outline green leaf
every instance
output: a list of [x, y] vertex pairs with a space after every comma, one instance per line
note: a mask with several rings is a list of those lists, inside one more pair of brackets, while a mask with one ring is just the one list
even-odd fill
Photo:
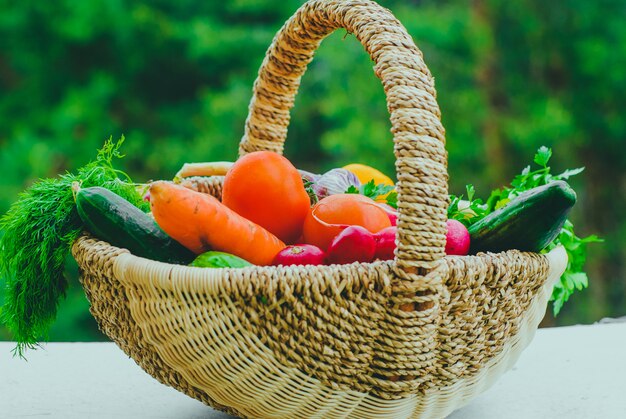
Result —
[[388, 194], [392, 192], [395, 187], [390, 185], [380, 184], [376, 185], [373, 179], [367, 183], [363, 185], [358, 189], [352, 185], [348, 189], [345, 193], [359, 193], [370, 198], [375, 200], [380, 197]]
[[598, 242], [596, 243], [604, 242], [604, 239], [597, 237], [599, 236], [593, 235], [591, 235], [581, 239], [579, 240], [583, 243], [589, 243]]
[[350, 194], [359, 194], [360, 192], [359, 188], [355, 187], [354, 185], [350, 185], [348, 189], [345, 192], [345, 193]]
[[397, 209], [397, 192], [393, 191], [388, 194], [386, 198], [386, 203], [393, 208]]
[[569, 169], [560, 174], [555, 176], [555, 179], [560, 180], [566, 180], [573, 176], [578, 174], [584, 171], [585, 167], [582, 167], [574, 169]]
[[374, 180], [372, 180], [367, 183], [366, 184], [361, 186], [361, 191], [360, 189], [361, 194], [365, 196], [372, 197], [376, 188], [376, 186]]
[[545, 167], [543, 168], [547, 167], [548, 162], [550, 159], [552, 155], [552, 150], [549, 148], [545, 146], [541, 146], [538, 150], [534, 158], [534, 162], [540, 166]]
[[472, 184], [468, 184], [467, 186], [466, 184], [466, 190], [468, 198], [468, 199], [470, 202], [472, 201], [475, 194], [475, 190], [473, 185]]

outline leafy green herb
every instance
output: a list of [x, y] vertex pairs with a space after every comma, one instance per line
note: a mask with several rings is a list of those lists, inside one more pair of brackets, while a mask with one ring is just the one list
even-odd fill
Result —
[[314, 189], [314, 182], [313, 182], [309, 180], [303, 179], [304, 187], [309, 197], [311, 206], [317, 204], [315, 203], [319, 202], [319, 198], [317, 194]]
[[[548, 164], [553, 152], [549, 147], [541, 146], [534, 157], [534, 163], [539, 167], [533, 170], [528, 166], [512, 180], [510, 186], [492, 191], [486, 202], [474, 198], [475, 191], [472, 185], [466, 186], [467, 200], [463, 200], [463, 196], [450, 196], [450, 205], [448, 211], [448, 218], [453, 218], [469, 226], [492, 212], [505, 206], [510, 200], [523, 192], [557, 180], [565, 180], [582, 172], [584, 168], [569, 169], [558, 175], [551, 175], [551, 169]], [[588, 279], [586, 274], [583, 270], [586, 257], [586, 244], [603, 241], [594, 235], [583, 238], [578, 237], [575, 233], [573, 224], [568, 220], [559, 235], [543, 252], [547, 252], [560, 245], [564, 247], [568, 255], [568, 265], [559, 282], [555, 286], [551, 297], [554, 315], [558, 314], [563, 305], [576, 290], [582, 290], [588, 286]]]
[[374, 200], [382, 196], [386, 196], [386, 203], [394, 208], [397, 208], [397, 194], [394, 190], [394, 186], [382, 184], [375, 184], [374, 179], [365, 184], [358, 188], [352, 185], [347, 189], [345, 193], [352, 194], [360, 194], [368, 197]]
[[393, 208], [397, 209], [397, 192], [393, 191], [388, 194], [386, 198], [386, 204], [392, 207]]
[[450, 195], [450, 204], [448, 208], [448, 218], [457, 220], [464, 224], [467, 227], [487, 215], [487, 206], [483, 203], [481, 199], [474, 199], [475, 191], [474, 186], [471, 184], [466, 185], [467, 200], [463, 199], [464, 195], [458, 196]]
[[26, 348], [34, 348], [41, 338], [45, 339], [50, 325], [55, 318], [59, 301], [65, 294], [67, 283], [64, 273], [64, 263], [72, 244], [81, 234], [83, 227], [75, 206], [73, 189], [78, 185], [82, 187], [101, 186], [111, 190], [145, 211], [150, 209], [127, 175], [113, 168], [113, 159], [123, 157], [118, 151], [124, 140], [124, 136], [115, 143], [110, 137], [98, 153], [96, 160], [79, 169], [75, 174], [67, 173], [55, 179], [45, 179], [36, 183], [20, 194], [18, 199], [0, 220], [0, 230], [4, 233], [0, 240], [0, 277], [6, 285], [7, 292], [5, 304], [0, 315], [0, 319], [12, 332], [17, 343], [15, 352], [22, 357]]

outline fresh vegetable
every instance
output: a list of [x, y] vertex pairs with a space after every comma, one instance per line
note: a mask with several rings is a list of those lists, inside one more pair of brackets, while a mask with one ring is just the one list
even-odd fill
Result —
[[365, 228], [358, 225], [353, 225], [346, 228], [335, 237], [328, 248], [327, 255], [327, 262], [330, 264], [344, 264], [356, 262], [371, 262], [374, 257], [376, 249], [376, 242], [372, 233]]
[[118, 150], [124, 141], [123, 137], [115, 143], [110, 138], [98, 152], [96, 160], [79, 169], [74, 173], [68, 173], [57, 178], [39, 181], [20, 194], [18, 199], [0, 220], [0, 229], [4, 233], [0, 239], [0, 276], [5, 280], [7, 292], [1, 314], [1, 320], [13, 334], [17, 344], [16, 353], [21, 356], [26, 348], [34, 348], [39, 339], [46, 336], [49, 327], [56, 315], [58, 304], [67, 287], [67, 281], [64, 275], [65, 260], [69, 254], [71, 245], [81, 234], [84, 227], [76, 209], [72, 187], [77, 184], [82, 187], [101, 186], [109, 189], [143, 210], [148, 210], [148, 204], [143, 202], [140, 194], [127, 175], [113, 167], [113, 160], [122, 156]]
[[375, 184], [373, 179], [359, 188], [350, 185], [346, 191], [347, 194], [360, 194], [370, 198], [378, 202], [386, 204], [393, 208], [397, 208], [397, 194], [394, 190], [393, 186], [382, 184]]
[[209, 251], [199, 255], [191, 262], [190, 266], [209, 268], [241, 268], [248, 267], [253, 265], [247, 261], [237, 256], [228, 253], [217, 251]]
[[379, 205], [387, 214], [389, 218], [390, 222], [392, 226], [396, 226], [397, 224], [398, 213], [396, 209], [387, 204], [381, 203], [379, 203]]
[[310, 199], [306, 191], [300, 174], [294, 166], [284, 157], [276, 153], [265, 151], [260, 151], [247, 154], [239, 159], [228, 172], [224, 180], [222, 195], [222, 201], [226, 206], [242, 216], [264, 228], [286, 243], [293, 243], [300, 236], [305, 218], [310, 208]]
[[362, 184], [366, 184], [373, 180], [376, 185], [381, 184], [390, 186], [394, 186], [393, 180], [378, 170], [372, 167], [366, 165], [360, 164], [350, 164], [343, 167], [343, 168], [353, 173], [357, 176], [359, 180]]
[[[484, 204], [481, 199], [474, 199], [475, 190], [471, 184], [466, 186], [468, 204], [462, 205], [463, 196], [450, 196], [451, 202], [447, 217], [456, 219], [468, 226], [472, 225], [492, 212], [502, 207], [516, 196], [538, 186], [544, 185], [556, 180], [567, 180], [571, 177], [582, 172], [584, 168], [569, 169], [557, 175], [551, 174], [551, 169], [548, 164], [552, 154], [552, 149], [545, 147], [540, 147], [534, 158], [534, 163], [539, 167], [531, 171], [531, 165], [524, 168], [522, 172], [514, 178], [510, 185], [492, 192]], [[604, 241], [593, 235], [582, 238], [576, 235], [574, 231], [574, 225], [568, 220], [564, 224], [559, 236], [542, 251], [547, 252], [559, 245], [564, 246], [568, 256], [568, 265], [559, 282], [555, 285], [551, 299], [553, 303], [553, 311], [556, 315], [575, 290], [582, 290], [588, 286], [588, 278], [583, 269], [586, 258], [586, 244]]]
[[285, 266], [292, 265], [320, 265], [324, 264], [326, 256], [322, 250], [316, 246], [308, 244], [298, 244], [294, 245], [288, 246], [279, 252], [276, 256], [273, 262], [273, 265], [281, 265]]
[[394, 259], [394, 253], [397, 246], [396, 243], [397, 228], [395, 225], [390, 227], [385, 228], [374, 235], [374, 237], [376, 244], [374, 259], [386, 260], [390, 260]]
[[[343, 167], [355, 174], [363, 186], [361, 188], [359, 193], [372, 198], [378, 202], [382, 202], [387, 203], [395, 208], [395, 205], [397, 197], [393, 180], [375, 168], [361, 164], [351, 164]], [[355, 193], [353, 187], [349, 191], [345, 190], [350, 193]]]
[[187, 177], [198, 176], [224, 176], [233, 165], [235, 163], [224, 161], [219, 161], [217, 162], [185, 163], [182, 167], [176, 174], [174, 178], [174, 182], [178, 182]]
[[362, 195], [348, 194], [339, 194], [328, 196], [312, 207], [304, 223], [304, 242], [318, 246], [322, 249], [327, 249], [335, 237], [346, 228], [351, 225], [356, 225], [364, 227], [372, 233], [376, 233], [391, 224], [386, 213], [376, 202]]
[[305, 183], [308, 182], [312, 183], [318, 180], [322, 175], [309, 172], [304, 170], [298, 169], [298, 171], [302, 179]]
[[163, 262], [186, 264], [193, 260], [194, 254], [164, 233], [151, 217], [120, 196], [102, 187], [90, 187], [79, 190], [76, 194], [76, 206], [80, 217], [88, 231], [98, 238], [108, 242], [112, 245], [128, 249], [135, 255]]
[[511, 199], [507, 204], [470, 226], [469, 231], [471, 238], [471, 252], [476, 253], [482, 251], [498, 252], [513, 249], [517, 249], [523, 251], [538, 252], [542, 250], [558, 236], [572, 207], [576, 201], [576, 194], [565, 181], [555, 181], [548, 184], [531, 189]]
[[470, 235], [467, 228], [459, 221], [453, 219], [447, 221], [447, 230], [445, 251], [446, 255], [458, 255], [462, 256], [467, 255], [470, 249]]
[[210, 195], [193, 191], [189, 189], [169, 182], [159, 181], [150, 184], [151, 204], [152, 212], [159, 226], [171, 237], [196, 254], [200, 254], [210, 250], [223, 251], [240, 257], [256, 265], [270, 265], [277, 253], [285, 247], [284, 243], [264, 228], [243, 217], [221, 203], [217, 199]]
[[309, 185], [316, 196], [318, 201], [330, 195], [338, 194], [342, 194], [351, 187], [360, 188], [361, 184], [356, 175], [347, 170], [338, 168], [340, 169], [333, 169], [311, 180]]

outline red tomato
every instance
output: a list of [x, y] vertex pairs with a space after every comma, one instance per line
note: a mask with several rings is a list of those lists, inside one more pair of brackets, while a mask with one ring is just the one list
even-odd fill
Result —
[[310, 205], [310, 200], [298, 171], [286, 158], [276, 153], [267, 151], [259, 151], [250, 153], [238, 159], [226, 174], [223, 185], [222, 202], [240, 215], [265, 228], [286, 243], [294, 243], [301, 235], [304, 221], [309, 211]]
[[333, 239], [350, 225], [357, 225], [365, 228], [373, 234], [391, 225], [389, 218], [384, 210], [370, 198], [356, 194], [338, 194], [329, 196], [319, 201], [310, 211], [305, 221], [303, 234], [306, 242], [327, 250]]

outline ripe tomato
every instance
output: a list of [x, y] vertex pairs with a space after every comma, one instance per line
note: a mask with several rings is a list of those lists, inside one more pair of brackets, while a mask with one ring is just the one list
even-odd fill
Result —
[[354, 194], [339, 194], [328, 196], [317, 203], [309, 212], [305, 221], [303, 234], [306, 243], [313, 244], [326, 251], [333, 239], [346, 228], [351, 225], [356, 225], [364, 227], [372, 233], [376, 233], [385, 228], [391, 226], [391, 222], [384, 209], [371, 199], [362, 195]]
[[293, 243], [300, 237], [304, 221], [310, 207], [310, 200], [298, 171], [286, 158], [276, 153], [267, 151], [259, 151], [250, 153], [238, 159], [226, 174], [223, 185], [222, 202], [227, 206], [242, 216], [265, 228], [287, 244]]

